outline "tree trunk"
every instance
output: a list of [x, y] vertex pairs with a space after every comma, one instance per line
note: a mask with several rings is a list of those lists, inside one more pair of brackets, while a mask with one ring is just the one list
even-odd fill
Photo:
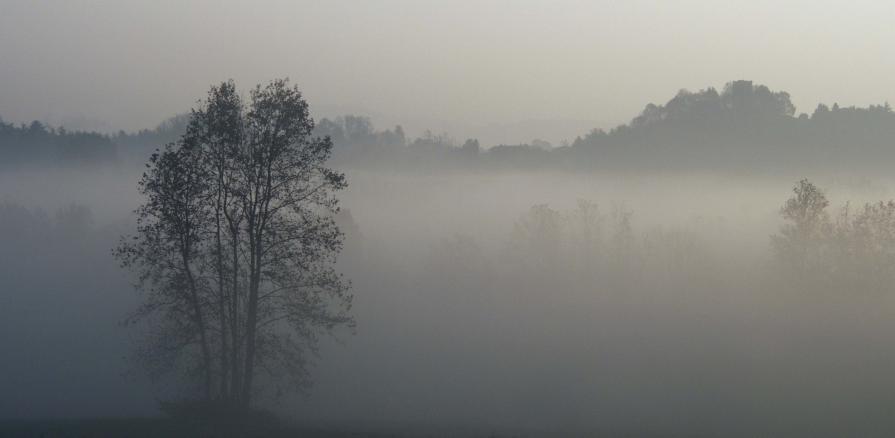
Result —
[[198, 293], [194, 278], [190, 268], [186, 255], [184, 253], [183, 258], [184, 267], [190, 287], [191, 301], [200, 335], [200, 342], [202, 354], [203, 365], [202, 365], [204, 377], [204, 394], [206, 401], [211, 399], [212, 378], [211, 367], [211, 356], [207, 336], [205, 323], [198, 297]]
[[239, 401], [241, 393], [241, 383], [239, 365], [239, 353], [244, 341], [240, 338], [239, 321], [239, 310], [240, 296], [239, 292], [238, 245], [238, 232], [235, 226], [231, 223], [230, 227], [233, 270], [232, 277], [232, 297], [230, 301], [230, 316], [232, 347], [230, 353], [230, 401], [236, 403]]
[[246, 351], [245, 351], [242, 393], [240, 403], [247, 408], [251, 402], [251, 394], [254, 371], [256, 344], [258, 293], [260, 284], [260, 237], [254, 228], [256, 224], [256, 219], [253, 214], [249, 219], [250, 249], [250, 279], [245, 332]]
[[228, 349], [227, 332], [228, 334], [227, 321], [227, 316], [225, 311], [226, 303], [226, 299], [224, 289], [223, 252], [223, 247], [221, 235], [221, 203], [219, 194], [216, 209], [216, 247], [218, 279], [218, 291], [219, 305], [218, 307], [221, 337], [220, 368], [220, 392], [219, 397], [222, 399], [228, 399], [228, 368], [227, 363]]

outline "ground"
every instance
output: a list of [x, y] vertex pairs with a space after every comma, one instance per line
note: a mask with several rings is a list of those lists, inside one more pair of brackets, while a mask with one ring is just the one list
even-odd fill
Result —
[[241, 438], [245, 437], [272, 438], [300, 437], [313, 438], [393, 437], [397, 435], [379, 435], [366, 432], [357, 432], [334, 430], [323, 430], [318, 428], [281, 424], [259, 425], [237, 425], [232, 423], [224, 425], [211, 425], [185, 421], [177, 421], [164, 418], [136, 418], [130, 419], [61, 420], [41, 421], [32, 420], [26, 421], [0, 421], [0, 438], [152, 438], [156, 437], [175, 438]]

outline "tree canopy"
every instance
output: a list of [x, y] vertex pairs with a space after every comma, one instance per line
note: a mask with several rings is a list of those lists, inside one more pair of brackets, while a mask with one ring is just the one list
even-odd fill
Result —
[[351, 325], [349, 286], [334, 269], [334, 261], [342, 246], [342, 234], [333, 220], [339, 209], [335, 192], [346, 187], [345, 176], [325, 166], [333, 147], [329, 137], [312, 136], [314, 124], [301, 93], [284, 79], [254, 88], [245, 103], [231, 81], [212, 87], [206, 100], [192, 113], [184, 136], [151, 156], [139, 188], [145, 202], [137, 209], [138, 223], [136, 234], [123, 240], [117, 252], [122, 264], [136, 273], [146, 300], [133, 319], [148, 321], [152, 330], [143, 345], [141, 358], [155, 373], [174, 372], [192, 382], [203, 400], [216, 400], [231, 406], [248, 407], [265, 383], [276, 383], [278, 388], [300, 389], [309, 383], [306, 367], [319, 335], [340, 326]]

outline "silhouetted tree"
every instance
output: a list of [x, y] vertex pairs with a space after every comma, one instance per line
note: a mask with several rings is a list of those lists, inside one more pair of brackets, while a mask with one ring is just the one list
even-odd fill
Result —
[[199, 354], [194, 369], [201, 377], [204, 398], [247, 408], [258, 390], [258, 370], [268, 370], [271, 377], [299, 387], [308, 383], [305, 366], [319, 332], [353, 322], [348, 314], [351, 298], [346, 284], [332, 266], [342, 244], [342, 235], [333, 219], [339, 208], [335, 192], [347, 186], [343, 175], [325, 167], [333, 145], [329, 138], [311, 137], [314, 126], [300, 92], [285, 80], [276, 80], [263, 87], [257, 86], [251, 93], [249, 104], [245, 106], [230, 82], [213, 87], [201, 108], [193, 112], [184, 137], [153, 156], [139, 188], [147, 201], [138, 209], [139, 223], [136, 236], [123, 241], [117, 252], [124, 265], [137, 271], [148, 300], [135, 317], [156, 316], [168, 326], [170, 337], [157, 337], [157, 348], [175, 352], [172, 359]]
[[149, 169], [140, 182], [139, 191], [146, 201], [137, 210], [137, 234], [119, 247], [118, 254], [124, 266], [133, 269], [149, 292], [146, 301], [134, 316], [145, 317], [158, 311], [165, 312], [163, 335], [154, 339], [160, 343], [145, 350], [145, 355], [152, 355], [157, 350], [167, 348], [169, 343], [182, 346], [197, 344], [201, 355], [199, 362], [190, 371], [202, 375], [204, 397], [211, 398], [211, 353], [207, 323], [209, 316], [204, 304], [206, 300], [200, 269], [204, 243], [203, 237], [207, 223], [203, 201], [206, 179], [205, 170], [194, 151], [169, 144], [164, 150], [152, 156], [148, 164]]

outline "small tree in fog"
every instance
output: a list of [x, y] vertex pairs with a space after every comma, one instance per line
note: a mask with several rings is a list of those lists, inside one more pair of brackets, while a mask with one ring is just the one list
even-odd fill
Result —
[[781, 209], [780, 214], [786, 222], [781, 226], [779, 234], [772, 236], [772, 243], [780, 260], [800, 271], [804, 271], [816, 264], [824, 244], [831, 231], [830, 219], [826, 209], [829, 203], [823, 191], [806, 179], [802, 179], [792, 188], [793, 196], [787, 200]]
[[248, 408], [258, 388], [258, 372], [265, 369], [272, 380], [297, 385], [307, 384], [305, 365], [309, 351], [314, 349], [318, 333], [353, 322], [347, 313], [351, 298], [333, 264], [342, 244], [342, 235], [333, 219], [339, 208], [334, 193], [346, 186], [345, 177], [325, 166], [333, 145], [330, 139], [310, 136], [314, 125], [300, 92], [282, 79], [252, 90], [248, 106], [243, 103], [231, 81], [212, 88], [200, 109], [194, 111], [185, 136], [152, 157], [139, 188], [146, 201], [138, 210], [137, 235], [123, 241], [117, 252], [123, 265], [137, 272], [147, 299], [135, 317], [151, 317], [157, 330], [146, 347], [147, 357], [171, 368], [188, 361], [190, 374], [200, 376], [203, 398]]
[[895, 201], [868, 203], [861, 208], [853, 210], [847, 203], [834, 226], [832, 244], [834, 270], [836, 283], [839, 287], [869, 291], [891, 291], [895, 274]]
[[611, 247], [613, 255], [612, 259], [618, 269], [625, 267], [630, 270], [632, 258], [634, 252], [635, 240], [632, 223], [633, 219], [633, 211], [628, 210], [623, 203], [618, 203], [613, 206], [611, 221], [613, 227], [611, 239]]
[[556, 266], [562, 263], [560, 259], [562, 247], [563, 233], [563, 223], [561, 213], [551, 208], [546, 204], [538, 204], [531, 207], [526, 214], [522, 215], [514, 225], [512, 233], [512, 244], [514, 253], [527, 263], [530, 268], [543, 269]]
[[566, 214], [565, 218], [569, 234], [569, 243], [574, 249], [574, 263], [577, 269], [591, 277], [597, 274], [597, 266], [601, 260], [603, 241], [603, 229], [605, 218], [601, 213], [599, 207], [596, 203], [578, 198], [576, 208]]

